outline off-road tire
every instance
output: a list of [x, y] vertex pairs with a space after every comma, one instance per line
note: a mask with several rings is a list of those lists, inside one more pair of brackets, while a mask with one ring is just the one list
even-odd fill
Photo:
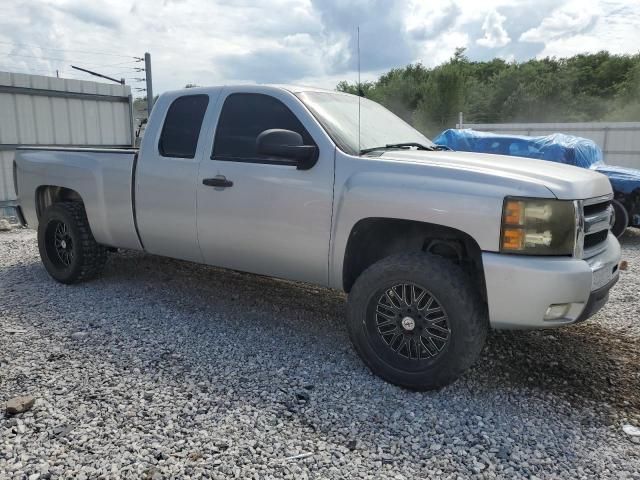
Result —
[[629, 215], [626, 209], [622, 203], [616, 200], [612, 200], [612, 205], [614, 210], [615, 218], [614, 223], [611, 229], [612, 233], [618, 238], [623, 235], [625, 231], [629, 224]]
[[[373, 373], [394, 384], [414, 390], [430, 390], [440, 388], [453, 382], [477, 360], [484, 345], [489, 327], [487, 308], [471, 278], [456, 264], [444, 258], [424, 253], [407, 253], [388, 257], [367, 268], [357, 279], [349, 295], [347, 310], [347, 324], [350, 337], [358, 354]], [[425, 289], [442, 306], [448, 318], [449, 335], [448, 342], [434, 358], [412, 359], [416, 364], [408, 365], [406, 359], [399, 356], [389, 359], [395, 353], [382, 350], [388, 347], [376, 337], [377, 320], [378, 298], [394, 285], [404, 283], [416, 284]]]
[[[63, 202], [53, 204], [46, 209], [39, 220], [38, 231], [38, 246], [41, 259], [49, 275], [57, 281], [66, 284], [73, 284], [92, 279], [101, 272], [106, 262], [107, 256], [106, 248], [96, 242], [91, 231], [83, 204], [78, 202]], [[66, 232], [71, 244], [72, 255], [67, 258], [68, 264], [56, 253], [56, 249], [53, 229], [59, 225], [66, 225]]]

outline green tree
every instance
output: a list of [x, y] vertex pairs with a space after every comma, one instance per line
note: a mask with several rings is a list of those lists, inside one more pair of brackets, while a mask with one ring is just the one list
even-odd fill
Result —
[[[458, 48], [448, 62], [429, 69], [418, 63], [391, 70], [373, 82], [364, 82], [361, 87], [365, 96], [382, 104], [426, 133], [433, 136], [445, 128], [453, 127], [457, 121], [458, 112], [464, 112], [465, 121], [471, 123], [597, 121], [602, 120], [625, 121], [640, 120], [640, 55], [614, 55], [607, 52], [578, 55], [568, 58], [548, 58], [509, 63], [499, 58], [483, 62], [470, 61], [464, 48]], [[338, 84], [338, 90], [358, 94], [357, 84], [343, 81]]]
[[455, 123], [460, 111], [463, 111], [465, 105], [466, 83], [464, 70], [455, 60], [434, 70], [423, 85], [421, 98], [414, 113], [414, 124], [420, 129], [432, 135], [436, 134], [448, 126]]

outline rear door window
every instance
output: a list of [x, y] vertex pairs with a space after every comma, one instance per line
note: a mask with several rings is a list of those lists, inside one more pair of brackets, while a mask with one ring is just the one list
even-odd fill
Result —
[[160, 155], [164, 157], [189, 158], [191, 159], [195, 157], [199, 135], [203, 120], [207, 107], [209, 99], [208, 95], [187, 95], [175, 99], [169, 108], [165, 119], [158, 146]]

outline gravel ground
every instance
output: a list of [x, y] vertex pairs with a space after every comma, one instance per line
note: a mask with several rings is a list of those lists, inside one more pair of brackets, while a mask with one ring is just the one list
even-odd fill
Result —
[[414, 393], [389, 385], [370, 374], [351, 348], [343, 322], [344, 296], [332, 291], [136, 253], [113, 254], [101, 279], [76, 286], [63, 286], [49, 279], [38, 258], [34, 232], [17, 230], [0, 234], [0, 403], [20, 394], [36, 397], [35, 407], [25, 413], [0, 418], [0, 478], [432, 478], [640, 478], [640, 440], [623, 432], [623, 424], [640, 425], [639, 322], [640, 264], [640, 232], [628, 232], [623, 240], [624, 258], [630, 263], [605, 310], [585, 324], [562, 329], [534, 332], [493, 333], [479, 363], [458, 382], [438, 392]]

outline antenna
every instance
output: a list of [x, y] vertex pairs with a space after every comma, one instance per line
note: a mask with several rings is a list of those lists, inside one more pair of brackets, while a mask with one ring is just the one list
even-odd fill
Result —
[[361, 147], [361, 136], [360, 132], [361, 126], [361, 99], [362, 95], [361, 80], [360, 53], [360, 30], [358, 25], [357, 28], [357, 56], [358, 78], [358, 155], [360, 155]]

